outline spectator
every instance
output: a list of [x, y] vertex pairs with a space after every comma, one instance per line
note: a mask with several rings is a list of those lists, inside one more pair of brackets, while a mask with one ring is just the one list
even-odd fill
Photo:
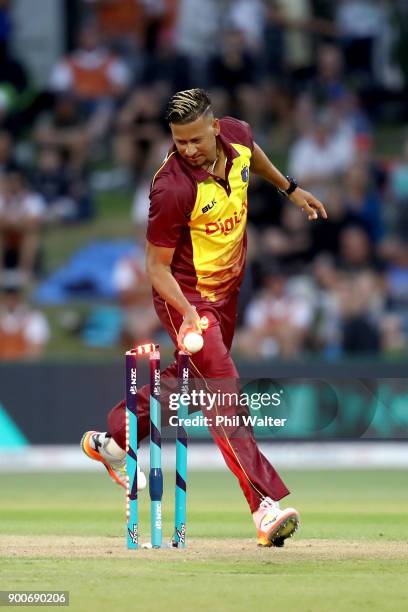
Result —
[[298, 273], [303, 267], [306, 261], [310, 258], [312, 246], [311, 240], [310, 225], [305, 218], [298, 214], [295, 208], [293, 212], [291, 202], [285, 201], [283, 207], [280, 225], [266, 229], [263, 233], [260, 243], [266, 256], [275, 260], [287, 271], [294, 273]]
[[315, 98], [316, 103], [320, 106], [326, 106], [341, 99], [349, 93], [349, 89], [346, 83], [343, 68], [343, 57], [339, 48], [333, 44], [326, 43], [319, 46], [317, 53], [317, 62], [316, 73], [309, 83], [309, 90]]
[[223, 12], [222, 3], [218, 0], [180, 0], [180, 5], [177, 18], [176, 27], [175, 43], [179, 52], [188, 56], [192, 65], [192, 69], [195, 79], [195, 87], [201, 87], [207, 85], [208, 69], [206, 57], [207, 58], [209, 50], [214, 49], [215, 45], [219, 44], [219, 34], [222, 22]]
[[273, 80], [282, 78], [286, 72], [287, 67], [285, 53], [285, 19], [283, 9], [277, 0], [271, 0], [265, 3], [265, 13], [263, 35], [263, 63], [267, 77]]
[[386, 3], [381, 0], [341, 0], [337, 4], [335, 21], [345, 55], [347, 68], [349, 72], [365, 77], [366, 81], [374, 78], [378, 81], [382, 81], [387, 78], [391, 61], [391, 48], [389, 44], [390, 28], [390, 14]]
[[[287, 108], [287, 121], [289, 128], [294, 132], [297, 142], [301, 142], [301, 139], [309, 139], [312, 132], [312, 128], [316, 123], [316, 119], [317, 111], [315, 102], [313, 97], [307, 90], [295, 97], [292, 113]], [[296, 141], [292, 148], [294, 149], [296, 145]], [[289, 154], [292, 154], [290, 149]]]
[[155, 88], [144, 87], [134, 90], [118, 114], [116, 122], [117, 128], [114, 142], [115, 156], [118, 163], [132, 169], [138, 176], [143, 172], [144, 168], [150, 165], [152, 156], [156, 158], [156, 147], [159, 146], [166, 134], [162, 117], [161, 97]]
[[309, 77], [313, 62], [313, 56], [314, 38], [327, 37], [331, 38], [335, 36], [335, 28], [333, 22], [323, 17], [316, 17], [312, 10], [315, 3], [308, 0], [266, 0], [265, 6], [264, 53], [266, 57], [266, 65], [270, 75], [289, 76], [293, 81], [294, 86], [298, 91], [300, 83], [302, 88], [305, 81]]
[[90, 195], [84, 187], [83, 183], [68, 170], [59, 149], [55, 147], [44, 147], [36, 157], [36, 166], [33, 172], [33, 187], [44, 199], [47, 207], [46, 214], [46, 220], [50, 223], [79, 220], [90, 217], [92, 205]]
[[391, 236], [382, 242], [379, 251], [380, 256], [386, 261], [385, 279], [387, 290], [388, 308], [390, 312], [400, 314], [403, 319], [405, 327], [408, 331], [408, 251], [406, 244]]
[[397, 35], [397, 39], [395, 42], [395, 55], [398, 62], [398, 66], [401, 72], [403, 82], [406, 84], [408, 81], [408, 5], [406, 0], [396, 0], [393, 4], [394, 16], [393, 23], [394, 27], [394, 31]]
[[315, 261], [313, 269], [316, 286], [319, 307], [317, 313], [315, 328], [315, 347], [323, 348], [325, 356], [330, 357], [338, 357], [340, 353], [378, 352], [380, 348], [380, 328], [385, 306], [385, 296], [384, 287], [381, 276], [367, 269], [358, 272], [346, 273], [337, 271], [332, 260], [326, 257], [320, 256]]
[[293, 79], [296, 80], [303, 80], [310, 71], [313, 61], [313, 42], [309, 32], [313, 30], [313, 20], [312, 5], [310, 0], [295, 0], [283, 1], [279, 0], [279, 5], [285, 26], [285, 53], [287, 66]]
[[14, 141], [12, 135], [8, 131], [4, 130], [0, 130], [0, 177], [6, 172], [8, 168], [15, 165], [14, 152]]
[[130, 257], [123, 258], [116, 264], [113, 275], [113, 284], [118, 293], [119, 301], [123, 315], [122, 343], [126, 346], [133, 345], [135, 341], [140, 342], [140, 338], [152, 338], [156, 332], [160, 329], [160, 323], [154, 309], [151, 298], [151, 288], [145, 270], [143, 254], [140, 249]]
[[146, 23], [144, 45], [145, 53], [154, 55], [159, 48], [163, 45], [174, 39], [176, 20], [177, 22], [179, 0], [139, 0], [144, 8]]
[[379, 353], [381, 348], [380, 331], [380, 317], [384, 298], [379, 279], [374, 273], [366, 270], [359, 273], [344, 277], [338, 288], [340, 323], [342, 334], [341, 346], [344, 353], [354, 354], [363, 353]]
[[291, 134], [293, 113], [292, 86], [286, 56], [286, 24], [284, 9], [277, 0], [269, 0], [265, 5], [265, 15], [263, 37], [263, 47], [257, 59], [262, 73], [262, 79], [263, 97], [265, 101], [265, 123], [264, 127], [268, 150], [272, 151], [278, 147], [287, 147]]
[[318, 116], [308, 135], [302, 137], [295, 142], [290, 152], [289, 167], [289, 172], [295, 176], [305, 188], [315, 193], [317, 197], [324, 201], [327, 193], [327, 187], [341, 176], [352, 165], [355, 153], [353, 134], [349, 129], [343, 129], [335, 124], [333, 114], [329, 111], [325, 111]]
[[155, 90], [160, 93], [161, 100], [167, 99], [172, 92], [191, 88], [194, 84], [191, 64], [189, 56], [178, 50], [173, 39], [165, 39], [155, 51], [156, 52], [147, 55], [144, 63], [144, 67], [141, 78], [141, 85], [157, 89]]
[[405, 357], [407, 349], [407, 337], [404, 328], [404, 321], [402, 316], [392, 313], [387, 313], [381, 321], [380, 333], [381, 331], [381, 343], [382, 351], [386, 356], [399, 357]]
[[279, 355], [285, 358], [296, 357], [304, 347], [313, 315], [313, 307], [309, 302], [292, 290], [284, 274], [279, 269], [267, 271], [264, 277], [263, 289], [250, 303], [246, 312], [245, 321], [247, 328], [239, 333], [237, 339], [237, 349], [242, 353], [251, 358], [262, 357], [269, 357]]
[[402, 240], [406, 242], [408, 238], [408, 136], [406, 136], [403, 145], [402, 154], [396, 162], [389, 175], [389, 183], [393, 205], [393, 213], [392, 226], [393, 230]]
[[0, 0], [0, 43], [5, 42], [7, 43], [10, 37], [12, 30], [12, 24], [10, 14], [10, 8], [11, 0]]
[[343, 202], [351, 220], [363, 226], [366, 230], [372, 243], [376, 243], [384, 236], [383, 215], [382, 209], [383, 203], [373, 185], [371, 184], [369, 170], [365, 164], [357, 163], [349, 168], [345, 176]]
[[171, 145], [167, 136], [156, 144], [152, 151], [148, 161], [143, 168], [143, 172], [139, 175], [136, 188], [133, 199], [132, 208], [132, 219], [137, 237], [144, 241], [145, 237], [146, 227], [148, 217], [149, 205], [149, 195], [151, 183], [151, 178], [162, 164], [168, 152]]
[[79, 35], [79, 44], [76, 50], [58, 62], [51, 75], [50, 86], [53, 93], [69, 92], [77, 98], [83, 111], [92, 118], [94, 135], [101, 137], [105, 134], [110, 122], [115, 105], [119, 98], [125, 94], [127, 90], [130, 76], [125, 63], [101, 44], [98, 30], [94, 24], [87, 24], [82, 26]]
[[124, 63], [101, 44], [98, 30], [93, 24], [82, 25], [79, 36], [79, 44], [77, 49], [57, 63], [51, 76], [51, 89], [57, 93], [62, 92], [71, 92], [86, 106], [92, 107], [101, 100], [112, 99], [124, 94], [128, 85], [129, 75]]
[[230, 28], [224, 32], [219, 51], [212, 56], [209, 63], [209, 84], [219, 108], [221, 104], [227, 114], [237, 115], [251, 123], [253, 129], [259, 128], [263, 110], [262, 98], [259, 94], [260, 73], [256, 57], [247, 45], [244, 34], [241, 30]]
[[62, 158], [58, 149], [49, 147], [41, 150], [36, 157], [36, 166], [33, 173], [33, 186], [38, 193], [42, 195], [47, 206], [46, 215], [47, 221], [54, 222], [74, 217], [75, 203], [69, 196], [69, 187], [68, 178], [62, 164]]
[[142, 46], [145, 30], [144, 10], [143, 3], [139, 0], [84, 0], [82, 1], [92, 9], [92, 15], [106, 44], [117, 46], [126, 52], [130, 50], [134, 51]]
[[25, 68], [18, 60], [11, 55], [6, 42], [0, 40], [0, 127], [8, 130], [15, 135], [19, 135], [25, 126], [24, 115], [20, 112], [26, 102], [25, 97], [28, 91], [28, 80]]
[[356, 157], [361, 160], [369, 158], [371, 154], [373, 146], [372, 126], [370, 121], [362, 107], [360, 98], [355, 94], [351, 92], [344, 92], [344, 95], [339, 97], [332, 105], [333, 112], [336, 118], [335, 121], [345, 129], [349, 130], [353, 133], [354, 143], [354, 147], [356, 151]]
[[48, 324], [46, 318], [41, 312], [32, 310], [28, 304], [24, 301], [22, 291], [22, 282], [18, 275], [3, 276], [0, 299], [0, 361], [33, 358], [38, 358], [41, 354], [50, 335]]
[[34, 272], [38, 260], [41, 230], [45, 214], [45, 203], [42, 197], [32, 191], [24, 174], [18, 168], [11, 169], [2, 177], [0, 195], [0, 248], [2, 268], [9, 269], [19, 269], [28, 281]]
[[8, 98], [11, 105], [18, 96], [24, 93], [28, 85], [28, 81], [26, 72], [22, 64], [10, 54], [7, 44], [3, 41], [0, 41], [0, 88]]
[[264, 0], [252, 0], [250, 4], [245, 0], [235, 0], [232, 4], [227, 14], [226, 20], [228, 25], [234, 29], [242, 32], [245, 39], [246, 45], [257, 54], [262, 48], [264, 40], [263, 39], [265, 27], [266, 9]]
[[152, 54], [164, 41], [172, 38], [174, 26], [177, 14], [178, 0], [82, 0], [93, 9], [93, 16], [106, 43], [124, 53], [129, 59], [144, 50]]
[[259, 230], [263, 230], [271, 226], [278, 226], [280, 222], [282, 210], [284, 203], [284, 199], [280, 196], [275, 188], [269, 183], [260, 179], [256, 174], [251, 175], [250, 194], [250, 205], [248, 211], [248, 219], [253, 226]]
[[367, 231], [359, 225], [351, 225], [343, 230], [340, 235], [340, 254], [338, 263], [341, 269], [348, 271], [352, 271], [370, 269], [383, 270], [383, 263], [376, 256], [368, 235]]
[[34, 134], [34, 141], [41, 147], [57, 147], [63, 155], [65, 161], [71, 170], [82, 173], [90, 156], [91, 146], [95, 141], [94, 135], [92, 131], [92, 121], [86, 120], [75, 97], [70, 93], [62, 93], [55, 96], [53, 107], [50, 112], [42, 116], [35, 127]]
[[315, 256], [321, 253], [329, 254], [334, 258], [338, 258], [340, 246], [340, 237], [343, 230], [353, 221], [344, 204], [343, 190], [341, 184], [336, 184], [328, 189], [325, 204], [328, 215], [328, 219], [323, 224], [319, 222], [313, 224], [311, 228], [311, 246], [313, 255]]
[[314, 260], [312, 267], [312, 272], [315, 289], [315, 298], [317, 306], [315, 315], [313, 339], [311, 345], [314, 350], [322, 350], [327, 358], [338, 357], [340, 350], [340, 344], [341, 340], [338, 317], [338, 309], [337, 288], [339, 284], [341, 276], [335, 264], [335, 259], [326, 253], [318, 255]]

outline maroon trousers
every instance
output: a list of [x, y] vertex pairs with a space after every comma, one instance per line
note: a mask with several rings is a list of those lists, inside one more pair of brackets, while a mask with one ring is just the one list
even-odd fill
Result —
[[[227, 465], [237, 478], [249, 505], [251, 512], [257, 510], [262, 499], [267, 496], [277, 501], [287, 495], [289, 491], [273, 467], [259, 450], [251, 428], [245, 427], [241, 424], [230, 426], [216, 424], [213, 417], [213, 425], [209, 426], [210, 433], [221, 452]], [[209, 327], [204, 333], [204, 348], [190, 357], [190, 375], [200, 387], [210, 391], [237, 392], [236, 381], [238, 374], [230, 354], [236, 320], [237, 292], [234, 295], [215, 305], [201, 302], [195, 303], [199, 316], [206, 316], [209, 320]], [[158, 315], [174, 343], [177, 347], [176, 335], [182, 322], [181, 315], [161, 299], [155, 298], [155, 307]], [[125, 401], [123, 400], [111, 410], [108, 416], [108, 431], [121, 448], [125, 449]], [[162, 393], [161, 397], [163, 421], [176, 413], [169, 410], [169, 393], [176, 391], [177, 365], [176, 361], [162, 371]], [[149, 414], [149, 384], [138, 390], [138, 436], [139, 442], [149, 434], [150, 419]], [[203, 410], [203, 416], [223, 415], [221, 417], [238, 415], [243, 412], [243, 407], [216, 405], [210, 414]]]

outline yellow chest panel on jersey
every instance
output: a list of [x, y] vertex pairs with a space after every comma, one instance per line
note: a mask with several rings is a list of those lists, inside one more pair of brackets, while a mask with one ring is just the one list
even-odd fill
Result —
[[195, 205], [191, 215], [189, 223], [193, 252], [193, 259], [198, 281], [197, 287], [202, 296], [212, 300], [216, 299], [214, 293], [214, 287], [221, 278], [228, 276], [232, 278], [240, 273], [242, 266], [243, 239], [245, 234], [247, 215], [247, 196], [251, 151], [248, 147], [237, 144], [232, 144], [240, 155], [234, 158], [228, 177], [229, 194], [222, 184], [210, 177], [204, 181], [199, 183]]

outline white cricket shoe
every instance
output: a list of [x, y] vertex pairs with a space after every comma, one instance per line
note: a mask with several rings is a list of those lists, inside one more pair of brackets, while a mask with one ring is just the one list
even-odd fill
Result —
[[300, 524], [300, 517], [298, 512], [293, 508], [288, 508], [281, 510], [278, 503], [267, 497], [261, 503], [257, 512], [259, 517], [258, 530], [258, 547], [269, 547], [273, 546], [280, 547], [284, 545], [285, 539], [292, 537], [299, 528]]

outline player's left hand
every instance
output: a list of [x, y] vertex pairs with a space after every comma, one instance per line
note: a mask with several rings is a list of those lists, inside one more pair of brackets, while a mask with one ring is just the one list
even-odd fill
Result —
[[299, 208], [303, 210], [307, 215], [309, 220], [316, 220], [319, 216], [327, 220], [327, 213], [322, 203], [309, 192], [298, 187], [293, 193], [288, 196], [292, 203], [293, 203]]

